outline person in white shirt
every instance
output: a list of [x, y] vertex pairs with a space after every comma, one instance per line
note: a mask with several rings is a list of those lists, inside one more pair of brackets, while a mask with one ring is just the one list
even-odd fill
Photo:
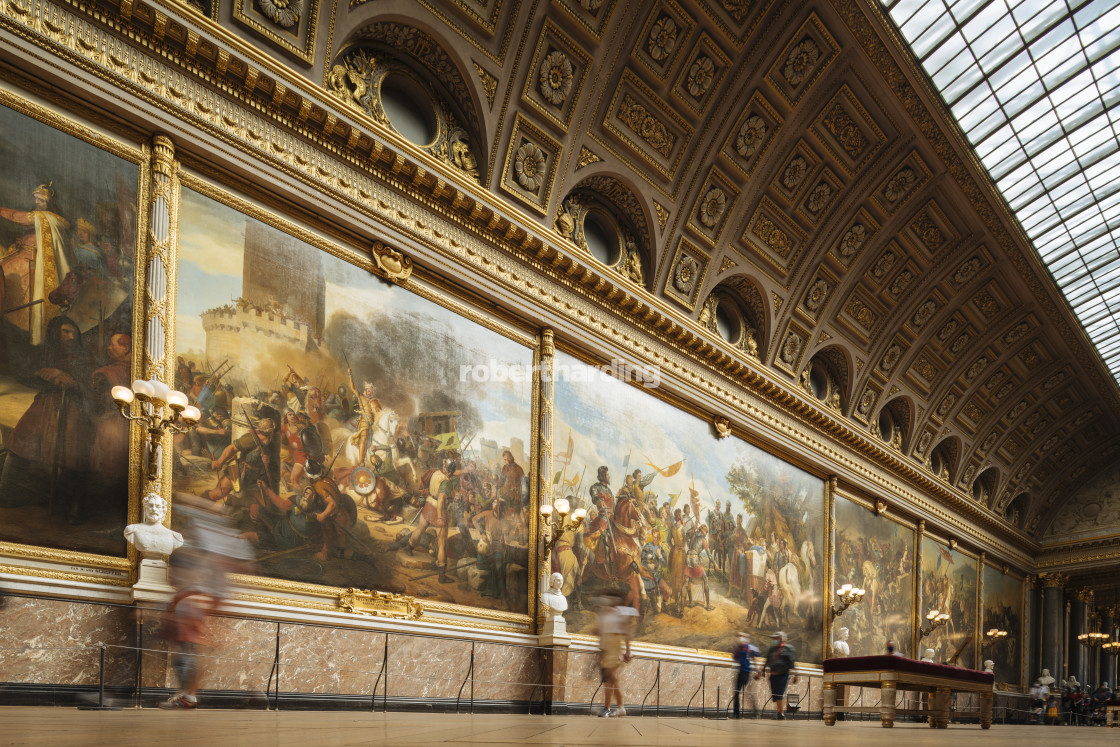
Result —
[[[605, 695], [604, 709], [600, 713], [600, 717], [617, 717], [626, 715], [619, 681], [621, 666], [631, 660], [631, 642], [638, 615], [634, 608], [622, 605], [622, 595], [613, 591], [605, 594], [600, 605], [598, 622], [596, 631], [600, 638], [600, 660], [601, 678]], [[612, 703], [617, 703], [617, 708], [612, 708]]]

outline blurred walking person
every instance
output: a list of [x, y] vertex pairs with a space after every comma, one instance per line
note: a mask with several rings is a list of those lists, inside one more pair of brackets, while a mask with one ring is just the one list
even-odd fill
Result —
[[[769, 680], [772, 697], [774, 701], [778, 720], [784, 720], [785, 694], [790, 677], [790, 673], [795, 665], [795, 653], [793, 648], [785, 642], [785, 634], [781, 631], [771, 634], [772, 644], [767, 653], [765, 663], [755, 678], [760, 679], [769, 670]], [[792, 676], [795, 685], [799, 679], [796, 674]]]
[[[599, 713], [600, 717], [626, 716], [619, 679], [622, 665], [631, 660], [631, 643], [637, 612], [634, 608], [621, 605], [622, 595], [616, 591], [606, 592], [600, 603], [598, 621], [596, 631], [600, 638], [600, 657], [601, 679], [605, 695], [604, 709]], [[617, 708], [613, 708], [612, 703], [617, 704]]]
[[197, 695], [202, 675], [200, 663], [200, 649], [208, 644], [208, 618], [218, 611], [228, 594], [227, 572], [249, 570], [252, 560], [251, 549], [244, 540], [240, 540], [221, 507], [201, 498], [177, 492], [174, 497], [174, 510], [183, 524], [184, 545], [170, 557], [170, 581], [176, 591], [165, 612], [165, 623], [167, 636], [174, 649], [172, 660], [180, 690], [158, 706], [167, 709], [191, 709], [198, 705]]
[[738, 633], [737, 643], [733, 652], [733, 656], [738, 665], [733, 702], [733, 718], [740, 719], [740, 697], [744, 687], [748, 687], [754, 658], [760, 655], [759, 649], [751, 643], [749, 635], [742, 631]]

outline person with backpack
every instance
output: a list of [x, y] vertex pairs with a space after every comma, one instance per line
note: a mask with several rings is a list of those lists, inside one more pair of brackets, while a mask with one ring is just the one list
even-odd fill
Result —
[[749, 635], [745, 632], [739, 631], [737, 638], [737, 642], [732, 654], [738, 665], [733, 702], [733, 718], [740, 719], [740, 698], [743, 688], [748, 686], [754, 658], [760, 655], [759, 649], [751, 643]]

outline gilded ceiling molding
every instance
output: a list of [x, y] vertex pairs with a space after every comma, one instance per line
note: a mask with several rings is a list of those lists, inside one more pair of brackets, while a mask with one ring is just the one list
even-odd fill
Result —
[[[531, 233], [535, 221], [513, 214], [516, 224], [482, 204], [483, 193], [450, 185], [412, 157], [408, 148], [397, 151], [389, 144], [352, 134], [344, 147], [330, 136], [339, 128], [345, 134], [350, 127], [330, 117], [308, 130], [307, 117], [292, 123], [270, 105], [250, 110], [201, 87], [167, 64], [182, 64], [174, 50], [157, 59], [114, 39], [116, 59], [77, 43], [78, 19], [47, 30], [48, 37], [29, 27], [26, 18], [12, 16], [10, 4], [0, 7], [2, 23], [36, 44], [62, 45], [52, 50], [157, 106], [301, 181], [455, 261], [472, 266], [518, 294], [577, 318], [602, 340], [620, 345], [657, 364], [701, 396], [717, 398], [776, 436], [847, 470], [854, 479], [896, 493], [919, 512], [1023, 562], [1033, 543], [922, 470], [890, 453], [844, 420], [791, 391], [764, 370], [646, 292], [619, 284]], [[281, 120], [303, 138], [325, 146], [319, 151], [272, 125]], [[533, 275], [509, 263], [507, 251], [517, 254], [536, 271]], [[626, 315], [636, 331], [632, 332], [614, 323], [614, 314]], [[32, 7], [33, 13], [60, 12], [57, 6], [46, 3]], [[253, 94], [225, 91], [231, 99]], [[391, 190], [401, 190], [413, 197], [405, 200]], [[35, 29], [45, 28], [32, 16]], [[900, 489], [898, 477], [909, 487]]]

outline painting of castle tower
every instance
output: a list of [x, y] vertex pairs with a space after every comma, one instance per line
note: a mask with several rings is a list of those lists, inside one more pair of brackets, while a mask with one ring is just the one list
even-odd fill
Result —
[[273, 354], [277, 345], [308, 352], [322, 344], [325, 316], [325, 287], [321, 254], [299, 249], [302, 245], [296, 238], [261, 223], [247, 219], [244, 229], [244, 254], [241, 296], [228, 304], [209, 309], [201, 315], [206, 338], [205, 355], [210, 366], [215, 368], [227, 361], [229, 373], [252, 391], [265, 388], [270, 384], [242, 362], [263, 360]]

